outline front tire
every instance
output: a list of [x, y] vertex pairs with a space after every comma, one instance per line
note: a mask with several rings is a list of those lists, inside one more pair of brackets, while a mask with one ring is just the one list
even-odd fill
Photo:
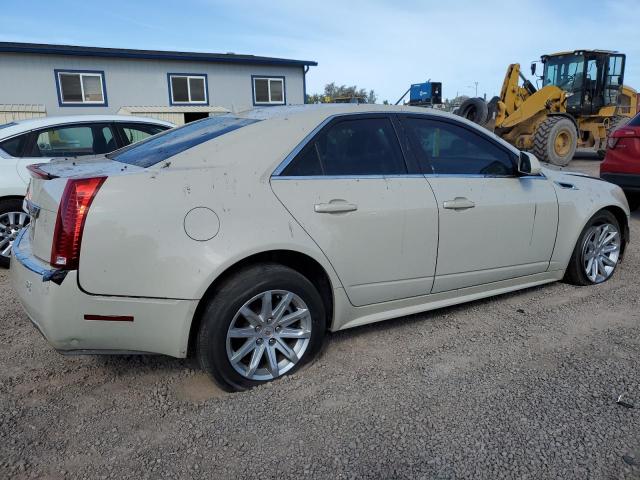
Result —
[[594, 215], [584, 228], [576, 244], [564, 278], [569, 283], [580, 286], [592, 285], [602, 283], [610, 279], [613, 275], [621, 257], [623, 245], [622, 232], [619, 223], [613, 214], [607, 211], [600, 211]]
[[5, 268], [9, 267], [12, 248], [13, 243], [20, 230], [29, 223], [29, 215], [24, 212], [22, 208], [22, 199], [4, 199], [0, 201], [0, 267]]
[[261, 264], [241, 270], [225, 281], [209, 301], [204, 310], [197, 339], [197, 356], [201, 366], [226, 391], [242, 391], [292, 373], [313, 359], [321, 348], [326, 326], [326, 315], [323, 301], [317, 289], [308, 279], [296, 271], [278, 264]]

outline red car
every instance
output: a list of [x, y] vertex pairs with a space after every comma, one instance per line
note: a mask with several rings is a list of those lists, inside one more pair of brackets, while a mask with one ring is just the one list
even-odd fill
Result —
[[631, 121], [615, 130], [609, 137], [605, 159], [600, 167], [600, 175], [602, 179], [619, 185], [626, 194], [632, 211], [640, 207], [640, 112]]

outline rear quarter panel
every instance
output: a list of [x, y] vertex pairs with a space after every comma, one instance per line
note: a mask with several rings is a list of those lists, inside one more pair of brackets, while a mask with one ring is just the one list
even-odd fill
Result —
[[[145, 170], [141, 173], [109, 177], [96, 197], [86, 221], [80, 257], [79, 282], [82, 289], [92, 294], [187, 299], [199, 299], [214, 280], [230, 266], [252, 254], [272, 250], [292, 250], [309, 255], [325, 268], [333, 285], [339, 283], [333, 269], [314, 243], [277, 200], [269, 185], [270, 172], [282, 157], [276, 156], [266, 169], [263, 162], [251, 161], [265, 155], [266, 146], [258, 142], [244, 142], [232, 149], [208, 147], [204, 144], [187, 152], [180, 162], [173, 159], [170, 167]], [[209, 241], [195, 241], [185, 233], [185, 215], [195, 207], [206, 207], [214, 211], [219, 221], [219, 232]], [[207, 158], [213, 155], [219, 159], [212, 164]], [[236, 157], [228, 156], [232, 150]]]

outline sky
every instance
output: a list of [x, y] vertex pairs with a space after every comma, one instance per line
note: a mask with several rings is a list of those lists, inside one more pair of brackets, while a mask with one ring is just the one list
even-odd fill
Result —
[[375, 90], [379, 99], [395, 103], [411, 84], [429, 80], [443, 82], [443, 98], [475, 94], [491, 96], [498, 93], [508, 64], [519, 62], [528, 76], [530, 63], [545, 53], [579, 49], [612, 49], [628, 54], [625, 83], [640, 91], [640, 30], [637, 25], [640, 0], [367, 0], [324, 0], [317, 2], [287, 0], [257, 1], [235, 0], [111, 0], [104, 2], [81, 0], [0, 0], [0, 41], [11, 41], [127, 48], [249, 54], [318, 61], [318, 67], [311, 67], [307, 80], [307, 93], [321, 92], [326, 83], [333, 82]]

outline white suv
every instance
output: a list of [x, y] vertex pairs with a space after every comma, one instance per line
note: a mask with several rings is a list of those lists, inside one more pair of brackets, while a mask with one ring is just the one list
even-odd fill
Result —
[[29, 164], [46, 162], [54, 158], [87, 156], [105, 154], [173, 127], [171, 123], [154, 119], [121, 115], [87, 115], [83, 116], [48, 117], [17, 121], [0, 125], [0, 266], [7, 267], [13, 242], [20, 229], [30, 220], [21, 207], [29, 179], [27, 168]]

